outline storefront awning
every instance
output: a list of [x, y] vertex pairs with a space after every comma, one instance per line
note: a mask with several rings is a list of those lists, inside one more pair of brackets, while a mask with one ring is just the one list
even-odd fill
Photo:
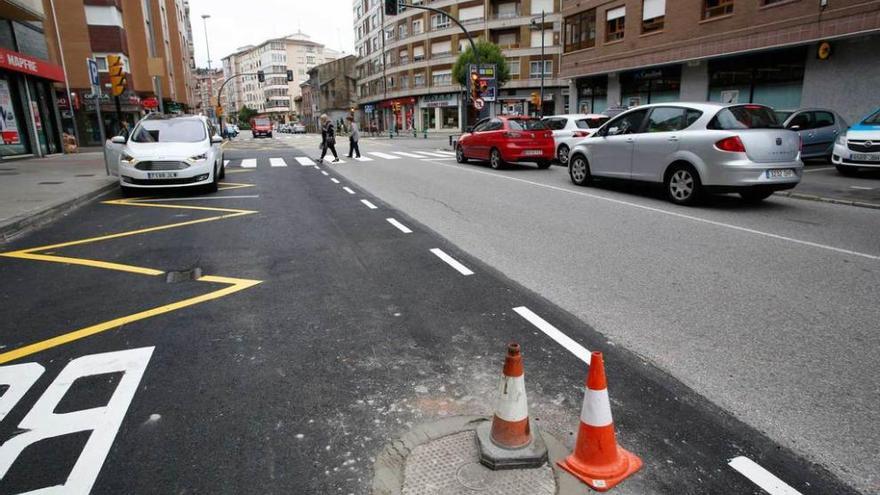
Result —
[[62, 67], [54, 64], [48, 61], [9, 50], [0, 48], [0, 68], [27, 74], [62, 83], [65, 79]]

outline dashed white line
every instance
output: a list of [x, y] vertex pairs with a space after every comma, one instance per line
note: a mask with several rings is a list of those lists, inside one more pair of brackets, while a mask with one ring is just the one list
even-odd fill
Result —
[[331, 178], [330, 180], [334, 183], [337, 184], [341, 183], [335, 178]]
[[591, 355], [590, 351], [582, 346], [526, 307], [522, 306], [512, 309], [522, 317], [528, 321], [579, 359], [589, 365], [591, 361]]
[[852, 189], [863, 190], [873, 190], [873, 188], [872, 187], [858, 186], [852, 185], [854, 186], [848, 186]]
[[255, 159], [243, 159], [241, 163], [241, 167], [244, 168], [256, 168], [257, 166], [257, 160]]
[[362, 199], [361, 202], [366, 206], [371, 209], [377, 209], [378, 207], [369, 201], [365, 199]]
[[224, 162], [224, 167], [228, 165], [230, 162], [230, 160], [229, 159], [225, 159]]
[[440, 249], [436, 248], [430, 250], [433, 254], [448, 264], [461, 274], [467, 276], [472, 275], [475, 273], [458, 261], [456, 260]]
[[329, 176], [329, 173], [325, 171], [321, 171], [322, 174], [326, 176]]
[[387, 218], [386, 220], [392, 225], [402, 232], [406, 234], [412, 233], [412, 230], [407, 227], [395, 219], [393, 218]]
[[381, 158], [388, 159], [400, 159], [400, 157], [393, 155], [385, 153], [379, 152], [369, 152], [370, 155], [377, 156]]
[[354, 195], [355, 193], [355, 191], [350, 188], [346, 186], [344, 186], [343, 189], [348, 193]]
[[308, 157], [302, 156], [298, 156], [300, 157], [295, 157], [296, 160], [300, 165], [305, 166], [314, 166], [315, 164], [313, 160], [312, 160]]
[[270, 158], [270, 166], [273, 167], [286, 167], [288, 166], [286, 162], [283, 158]]
[[831, 170], [835, 169], [835, 167], [820, 167], [818, 168], [805, 168], [804, 171], [805, 173], [814, 172], [820, 171]]
[[728, 463], [730, 467], [739, 472], [762, 489], [771, 495], [801, 495], [801, 493], [790, 486], [762, 467], [747, 457], [740, 456], [730, 460]]

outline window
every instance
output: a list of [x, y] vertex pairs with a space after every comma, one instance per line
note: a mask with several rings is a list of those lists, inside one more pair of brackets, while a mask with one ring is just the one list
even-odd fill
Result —
[[594, 8], [565, 19], [564, 42], [564, 51], [567, 52], [594, 47], [596, 38], [596, 12]]
[[431, 47], [431, 51], [432, 55], [439, 56], [443, 56], [451, 54], [451, 41], [447, 40], [445, 41], [439, 41], [432, 43]]
[[100, 72], [104, 72], [108, 71], [108, 69], [106, 57], [95, 57], [95, 60], [97, 64], [98, 69]]
[[415, 61], [419, 61], [424, 60], [425, 56], [424, 50], [424, 46], [423, 45], [419, 45], [417, 46], [413, 46], [412, 51], [413, 49], [413, 60]]
[[620, 116], [609, 122], [606, 128], [608, 136], [609, 135], [632, 134], [640, 132], [644, 119], [648, 111], [647, 109], [628, 112]]
[[665, 10], [665, 6], [666, 0], [643, 0], [642, 29], [642, 33], [648, 33], [662, 30], [664, 26]]
[[814, 127], [818, 128], [831, 126], [835, 124], [835, 119], [832, 113], [822, 111], [813, 112]]
[[774, 112], [768, 107], [760, 105], [743, 105], [724, 108], [717, 113], [707, 126], [708, 129], [723, 130], [750, 129], [777, 128], [781, 127], [777, 121]]
[[530, 46], [534, 48], [542, 46], [542, 38], [545, 47], [553, 46], [552, 30], [543, 30], [539, 31], [532, 31], [531, 33]]
[[811, 112], [803, 112], [796, 115], [791, 121], [788, 126], [790, 128], [797, 126], [799, 130], [807, 130], [813, 128], [812, 121], [812, 117]]
[[413, 76], [414, 87], [423, 87], [425, 83], [424, 79], [425, 77], [424, 73], [418, 73]]
[[621, 40], [624, 38], [625, 21], [625, 6], [622, 6], [606, 11], [606, 34], [605, 38], [606, 42], [611, 42]]
[[702, 19], [708, 19], [733, 14], [733, 0], [703, 0]]
[[205, 126], [200, 120], [192, 119], [170, 119], [168, 120], [145, 120], [133, 131], [132, 141], [140, 143], [178, 142], [189, 143], [195, 143], [203, 141], [207, 138]]
[[646, 132], [652, 133], [655, 132], [670, 132], [682, 130], [687, 127], [700, 116], [700, 112], [692, 111], [691, 115], [696, 114], [696, 118], [688, 122], [688, 110], [683, 108], [673, 107], [654, 107], [648, 119]]
[[517, 3], [511, 2], [507, 3], [502, 3], [497, 6], [497, 12], [495, 17], [499, 19], [518, 17], [519, 15], [519, 11]]
[[441, 70], [437, 71], [432, 71], [432, 86], [442, 86], [451, 85], [452, 81], [451, 70]]
[[542, 120], [550, 130], [560, 130], [564, 129], [567, 123], [567, 119], [563, 118], [547, 118]]
[[433, 30], [444, 29], [449, 27], [450, 23], [448, 16], [444, 14], [436, 14], [431, 16], [431, 22]]
[[520, 58], [508, 58], [507, 61], [509, 69], [509, 73], [511, 77], [520, 75]]
[[482, 20], [484, 17], [484, 8], [482, 4], [477, 6], [461, 8], [460, 7], [458, 16], [460, 22], [464, 23], [471, 22], [476, 22]]
[[399, 35], [399, 39], [403, 39], [407, 37], [407, 26], [406, 24], [402, 24], [398, 26]]
[[491, 122], [487, 119], [482, 119], [484, 120], [479, 121], [475, 124], [473, 128], [473, 132], [480, 132], [485, 131], [488, 127], [490, 123]]
[[422, 33], [423, 29], [422, 28], [422, 21], [423, 20], [419, 19], [413, 21], [412, 26], [413, 26], [412, 31], [414, 35]]
[[518, 131], [529, 130], [546, 130], [548, 128], [543, 121], [537, 119], [523, 118], [517, 119], [508, 119], [508, 126], [510, 130]]
[[506, 48], [516, 48], [517, 42], [517, 33], [503, 33], [498, 36], [496, 43], [499, 47]]
[[531, 0], [531, 15], [540, 15], [542, 12], [546, 13], [550, 13], [554, 12], [553, 6], [554, 2], [553, 0]]
[[491, 119], [488, 123], [483, 130], [488, 132], [489, 131], [493, 131], [502, 130], [504, 126], [500, 119]]
[[[542, 61], [530, 61], [530, 78], [541, 78], [541, 69]], [[552, 75], [552, 60], [544, 60], [543, 63], [544, 70], [543, 73], [545, 77]]]

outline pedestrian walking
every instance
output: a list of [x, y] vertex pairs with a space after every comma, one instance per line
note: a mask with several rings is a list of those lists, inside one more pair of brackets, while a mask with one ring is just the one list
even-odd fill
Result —
[[335, 149], [335, 135], [333, 123], [326, 114], [322, 114], [319, 119], [321, 125], [322, 141], [321, 146], [322, 152], [318, 162], [322, 163], [328, 149], [331, 151], [334, 157], [333, 163], [339, 162], [337, 151]]
[[347, 118], [350, 131], [349, 141], [350, 143], [350, 148], [348, 156], [350, 158], [352, 158], [354, 153], [356, 153], [356, 158], [361, 158], [361, 154], [359, 148], [359, 137], [360, 137], [358, 124], [354, 120], [353, 116], [348, 116]]

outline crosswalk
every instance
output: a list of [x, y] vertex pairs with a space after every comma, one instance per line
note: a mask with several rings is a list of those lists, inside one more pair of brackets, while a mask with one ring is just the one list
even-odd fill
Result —
[[[442, 150], [410, 150], [412, 151], [366, 152], [361, 157], [353, 158], [344, 157], [334, 164], [344, 164], [349, 161], [366, 162], [389, 160], [399, 160], [403, 158], [411, 158], [425, 160], [435, 160], [440, 159], [449, 160], [454, 159], [455, 153]], [[228, 159], [224, 160], [224, 165], [228, 167], [238, 167], [251, 169], [257, 168], [261, 165], [267, 165], [272, 168], [288, 167], [288, 159], [280, 157], [271, 157], [267, 159], [257, 158]], [[304, 166], [316, 166], [317, 158], [306, 156], [294, 156], [289, 163]], [[324, 163], [332, 163], [332, 157], [325, 157]]]

